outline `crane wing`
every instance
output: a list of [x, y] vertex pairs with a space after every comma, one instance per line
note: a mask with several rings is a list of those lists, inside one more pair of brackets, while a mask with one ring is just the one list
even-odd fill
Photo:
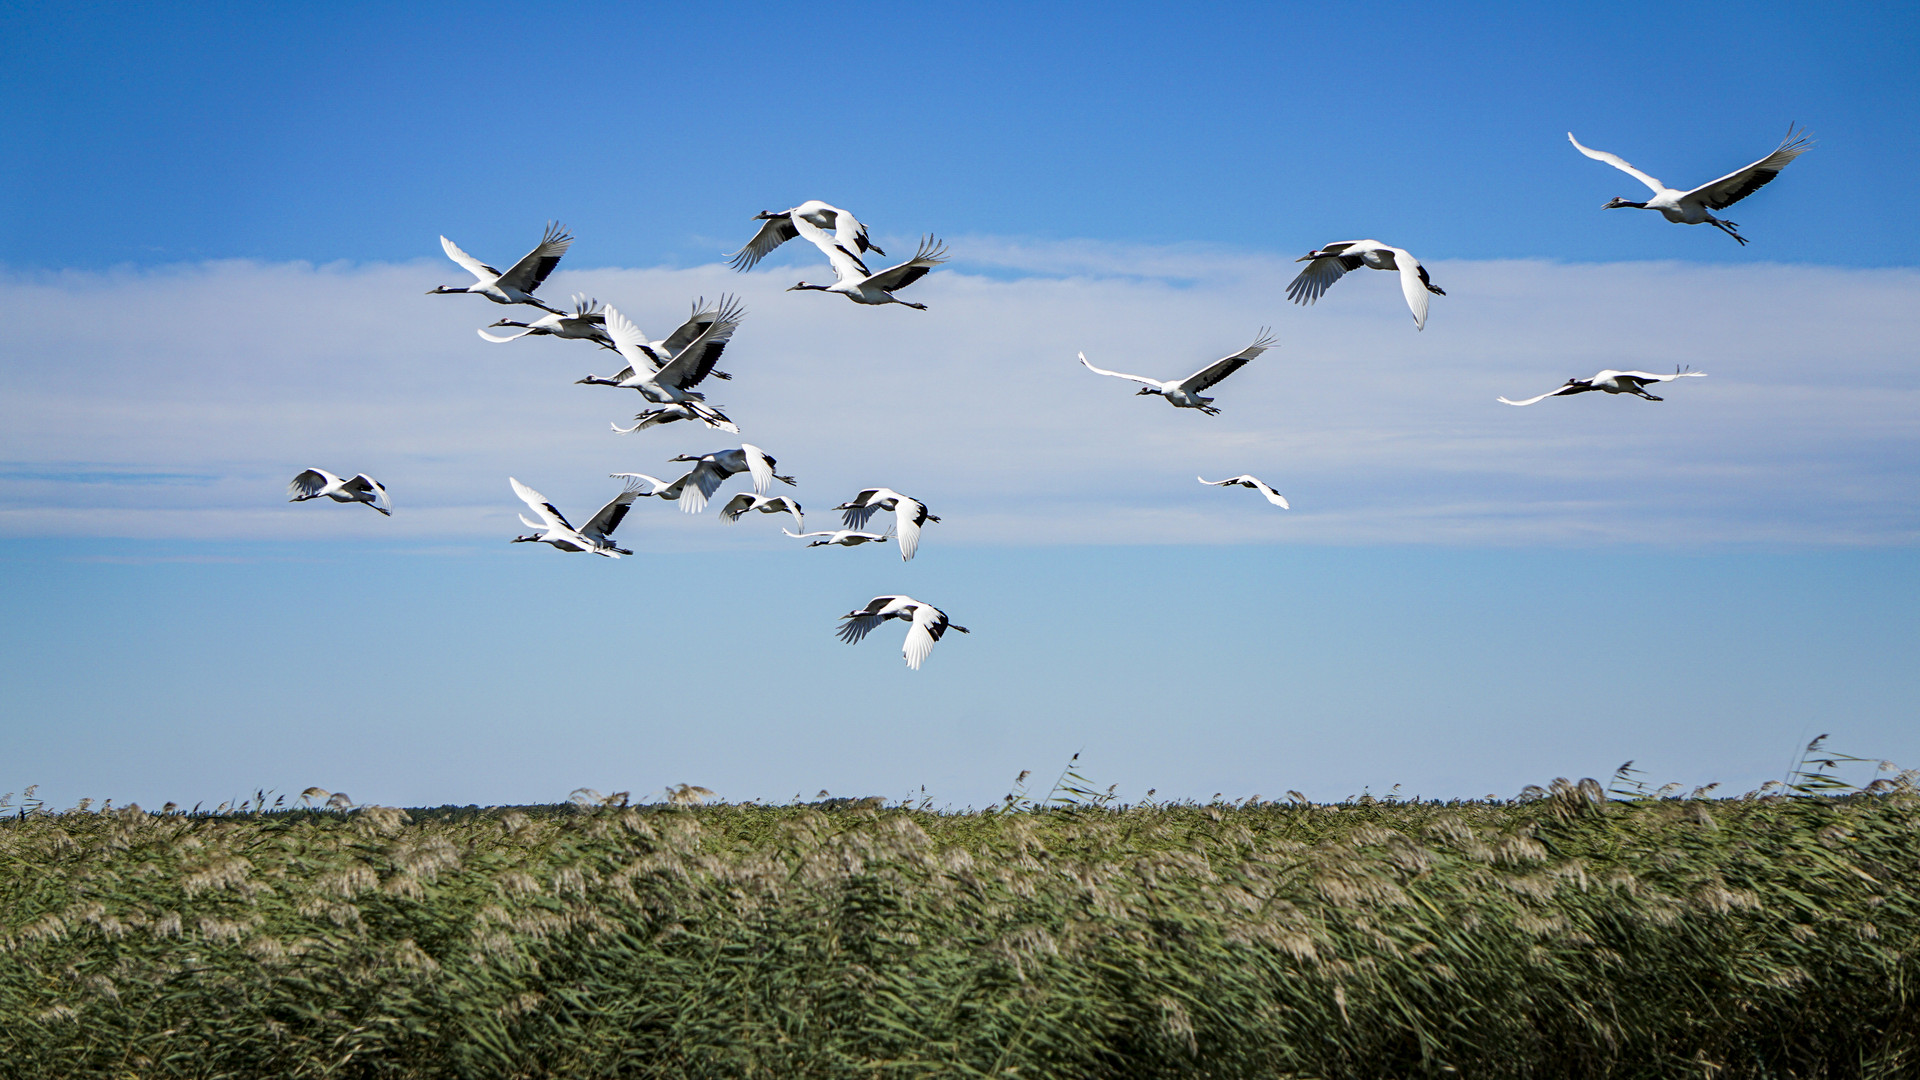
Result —
[[841, 617], [846, 621], [836, 631], [841, 640], [848, 643], [858, 642], [885, 620], [886, 616], [878, 614], [896, 602], [909, 599], [903, 596], [885, 595], [874, 598], [860, 611]]
[[518, 329], [518, 332], [505, 335], [497, 335], [489, 333], [487, 328], [477, 328], [476, 332], [484, 339], [496, 343], [504, 343], [513, 341], [532, 333], [531, 328]]
[[799, 503], [790, 497], [780, 496], [763, 502], [760, 507], [764, 512], [776, 507], [792, 515], [796, 524], [796, 528], [804, 530], [803, 508]]
[[[659, 497], [676, 500], [680, 494], [680, 486], [685, 483], [685, 476], [671, 482], [664, 481], [647, 474], [631, 473], [608, 474], [612, 478], [629, 480], [629, 487], [636, 491], [640, 497]], [[643, 490], [641, 486], [643, 482], [646, 486]]]
[[1193, 374], [1179, 384], [1180, 388], [1192, 393], [1199, 393], [1211, 387], [1238, 370], [1247, 363], [1272, 347], [1275, 339], [1264, 327], [1260, 334], [1252, 344], [1236, 353], [1224, 358]]
[[1661, 181], [1639, 170], [1619, 156], [1609, 152], [1593, 150], [1583, 145], [1569, 132], [1568, 137], [1573, 146], [1585, 156], [1591, 159], [1604, 162], [1632, 176], [1648, 187], [1656, 195], [1668, 190], [1667, 186]]
[[[1360, 256], [1334, 254], [1313, 258], [1288, 286], [1287, 297], [1297, 304], [1312, 305], [1335, 282], [1349, 272], [1361, 268], [1365, 262]], [[1357, 242], [1343, 242], [1321, 250], [1343, 249]]]
[[1617, 378], [1626, 378], [1635, 380], [1641, 383], [1662, 383], [1672, 381], [1681, 377], [1704, 377], [1706, 373], [1680, 369], [1676, 369], [1675, 373], [1667, 374], [1657, 374], [1638, 371], [1616, 371], [1611, 373]]
[[850, 212], [834, 207], [827, 207], [834, 215], [834, 237], [836, 242], [849, 251], [863, 251], [871, 250], [881, 255], [885, 255], [884, 251], [871, 243], [866, 226], [855, 218]]
[[892, 292], [911, 284], [927, 274], [931, 269], [947, 260], [944, 245], [930, 235], [923, 239], [915, 257], [907, 262], [882, 271], [868, 279], [868, 284], [888, 292]]
[[949, 621], [944, 613], [928, 604], [921, 603], [914, 608], [909, 629], [903, 647], [903, 654], [910, 669], [918, 670], [936, 643], [941, 638], [948, 627]]
[[1270, 503], [1284, 509], [1290, 509], [1290, 505], [1284, 497], [1269, 485], [1255, 477], [1248, 475], [1241, 478], [1256, 490], [1260, 492]]
[[309, 468], [298, 474], [289, 484], [289, 493], [294, 497], [290, 501], [313, 498], [328, 487], [342, 482], [340, 478], [323, 470]]
[[726, 257], [735, 269], [743, 272], [752, 269], [760, 260], [783, 244], [799, 235], [793, 224], [791, 213], [766, 219], [754, 236], [742, 249]]
[[540, 243], [499, 278], [498, 284], [530, 293], [537, 289], [553, 270], [572, 242], [572, 237], [557, 222], [549, 222]]
[[544, 495], [519, 482], [516, 478], [510, 477], [510, 484], [515, 494], [533, 510], [542, 520], [547, 528], [559, 527], [572, 531], [572, 527], [558, 510]]
[[1562, 396], [1584, 392], [1592, 388], [1573, 381], [1569, 382], [1551, 391], [1524, 400], [1514, 401], [1501, 397], [1495, 398], [1499, 402], [1514, 406], [1527, 406], [1553, 396]]
[[735, 524], [743, 514], [756, 508], [756, 498], [753, 494], [743, 492], [736, 495], [720, 508], [719, 513], [724, 524]]
[[822, 229], [800, 216], [789, 215], [789, 219], [800, 236], [812, 243], [827, 256], [836, 274], [838, 282], [865, 282], [871, 275], [864, 263], [837, 242]]
[[864, 529], [871, 518], [879, 509], [876, 497], [884, 488], [863, 489], [850, 501], [849, 507], [843, 510], [843, 526], [850, 529]]
[[711, 461], [703, 460], [695, 465], [678, 483], [684, 484], [678, 496], [678, 503], [681, 510], [687, 513], [696, 514], [703, 511], [708, 501], [724, 482], [726, 478]]
[[909, 561], [914, 557], [926, 512], [925, 506], [917, 501], [903, 497], [896, 502], [895, 515], [895, 530], [903, 561]]
[[1744, 168], [1687, 193], [1683, 198], [1696, 200], [1710, 209], [1718, 210], [1732, 205], [1771, 181], [1788, 164], [1811, 147], [1803, 132], [1797, 133], [1791, 128], [1777, 149], [1764, 158]]
[[774, 478], [775, 461], [757, 446], [743, 443], [741, 447], [755, 491], [760, 494], [764, 494]]
[[630, 510], [632, 503], [641, 493], [638, 486], [630, 486], [601, 508], [580, 532], [591, 539], [608, 540]]
[[1417, 259], [1402, 249], [1393, 249], [1403, 294], [1415, 321], [1417, 330], [1423, 330], [1429, 307], [1429, 294], [1427, 280]]
[[440, 240], [444, 251], [450, 259], [469, 271], [482, 283], [492, 282], [500, 276], [500, 272], [470, 255], [461, 249], [442, 234]]
[[1154, 387], [1159, 387], [1163, 385], [1161, 381], [1140, 376], [1103, 369], [1097, 367], [1088, 362], [1082, 351], [1079, 355], [1079, 361], [1090, 370], [1098, 374], [1132, 381]]
[[660, 369], [655, 381], [684, 390], [697, 385], [710, 374], [731, 336], [737, 329], [745, 311], [738, 299], [723, 296], [703, 328]]
[[[718, 307], [708, 307], [702, 298], [694, 302], [689, 318], [659, 344], [659, 349], [670, 357], [678, 354], [691, 344], [714, 319], [718, 312]], [[727, 299], [723, 295], [722, 305]]]
[[[665, 358], [659, 356], [640, 329], [628, 317], [609, 305], [605, 310], [605, 329], [616, 350], [629, 366], [628, 371], [635, 374], [641, 371], [655, 371], [665, 363]], [[631, 374], [616, 378], [615, 382], [624, 382]]]
[[391, 516], [391, 506], [385, 487], [362, 472], [343, 484], [343, 490], [372, 494], [371, 505], [382, 513]]

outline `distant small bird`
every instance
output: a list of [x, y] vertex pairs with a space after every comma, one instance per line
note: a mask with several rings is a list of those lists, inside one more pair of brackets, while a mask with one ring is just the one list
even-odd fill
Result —
[[1200, 392], [1210, 388], [1273, 346], [1275, 340], [1264, 327], [1252, 344], [1236, 353], [1222, 359], [1183, 379], [1163, 381], [1099, 368], [1088, 362], [1083, 352], [1079, 354], [1079, 361], [1090, 370], [1098, 374], [1146, 384], [1136, 395], [1158, 394], [1177, 408], [1198, 408], [1207, 415], [1217, 415], [1219, 410], [1212, 407], [1213, 398], [1200, 396]]
[[892, 293], [917, 281], [946, 259], [944, 246], [931, 236], [924, 238], [914, 258], [909, 261], [876, 273], [869, 273], [863, 263], [839, 245], [823, 231], [801, 216], [790, 219], [800, 234], [821, 249], [828, 257], [838, 279], [832, 286], [810, 284], [803, 280], [786, 291], [808, 290], [842, 294], [857, 303], [869, 305], [898, 304], [925, 311], [926, 305], [897, 299]]
[[886, 620], [895, 618], [909, 621], [910, 625], [903, 647], [903, 654], [908, 668], [918, 670], [936, 643], [948, 629], [968, 634], [967, 628], [951, 623], [946, 614], [933, 606], [903, 595], [889, 595], [874, 597], [864, 608], [849, 612], [841, 617], [844, 621], [836, 633], [844, 643], [856, 643]]
[[796, 533], [783, 528], [781, 532], [791, 537], [801, 539], [816, 537], [824, 537], [810, 542], [807, 547], [834, 545], [851, 547], [870, 542], [885, 542], [892, 539], [891, 534], [870, 532], [850, 529]]
[[499, 304], [528, 304], [555, 314], [565, 314], [533, 296], [533, 292], [545, 281], [573, 240], [559, 224], [550, 222], [539, 245], [504, 274], [466, 253], [443, 235], [440, 239], [446, 255], [477, 278], [476, 284], [463, 287], [441, 286], [429, 291], [428, 295], [444, 293], [471, 293], [481, 295]]
[[1336, 281], [1350, 271], [1364, 267], [1398, 272], [1404, 296], [1415, 321], [1417, 330], [1423, 330], [1428, 313], [1428, 294], [1446, 295], [1444, 291], [1431, 283], [1428, 273], [1415, 257], [1405, 250], [1386, 245], [1376, 240], [1365, 240], [1335, 243], [1311, 252], [1297, 260], [1310, 263], [1288, 286], [1287, 297], [1298, 304], [1311, 305]]
[[1774, 179], [1784, 167], [1812, 146], [1803, 132], [1796, 132], [1791, 124], [1780, 145], [1767, 156], [1742, 169], [1689, 191], [1680, 191], [1639, 170], [1615, 154], [1591, 149], [1583, 145], [1569, 132], [1568, 137], [1573, 146], [1586, 157], [1607, 163], [1639, 180], [1653, 192], [1654, 198], [1644, 202], [1631, 202], [1616, 196], [1602, 208], [1640, 208], [1658, 211], [1668, 222], [1684, 224], [1711, 224], [1732, 237], [1743, 246], [1750, 242], [1737, 232], [1737, 223], [1713, 217], [1709, 211], [1723, 209], [1743, 199]]
[[1528, 406], [1549, 397], [1573, 395], [1593, 391], [1603, 391], [1609, 394], [1629, 394], [1653, 401], [1665, 400], [1644, 390], [1647, 385], [1672, 381], [1681, 377], [1704, 377], [1706, 373], [1677, 368], [1674, 374], [1662, 375], [1636, 371], [1604, 370], [1587, 379], [1571, 378], [1559, 388], [1522, 401], [1514, 401], [1501, 397], [1495, 398], [1499, 402], [1515, 406]]
[[820, 230], [833, 230], [832, 241], [858, 263], [860, 253], [870, 250], [884, 257], [885, 252], [869, 240], [867, 227], [846, 211], [817, 200], [809, 200], [787, 211], [763, 211], [753, 218], [766, 222], [743, 249], [727, 257], [736, 270], [749, 271], [758, 261], [783, 244], [799, 235], [793, 219], [803, 219]]
[[635, 414], [633, 426], [622, 428], [616, 423], [610, 425], [615, 434], [628, 434], [651, 427], [686, 420], [698, 420], [709, 428], [739, 434], [739, 428], [717, 410], [707, 407], [698, 412], [695, 407], [704, 403], [687, 403], [660, 406]]
[[588, 340], [612, 350], [614, 346], [604, 329], [604, 316], [600, 303], [581, 294], [575, 294], [573, 298], [575, 309], [572, 313], [549, 314], [531, 323], [505, 319], [497, 320], [491, 327], [520, 327], [520, 333], [501, 335], [488, 333], [488, 328], [481, 328], [476, 331], [483, 339], [498, 343], [507, 343], [529, 335], [548, 335], [571, 339]]
[[1203, 484], [1214, 486], [1241, 486], [1259, 491], [1270, 503], [1283, 509], [1291, 509], [1288, 501], [1270, 486], [1257, 478], [1247, 474], [1242, 475], [1219, 481], [1207, 481], [1200, 477], [1196, 478]]
[[733, 496], [719, 511], [722, 521], [727, 524], [735, 524], [745, 514], [752, 511], [764, 513], [790, 513], [794, 519], [796, 529], [804, 529], [803, 509], [798, 502], [787, 496], [766, 496], [743, 492]]
[[538, 523], [521, 514], [519, 519], [526, 526], [537, 531], [532, 535], [517, 536], [510, 542], [543, 542], [565, 551], [586, 551], [612, 558], [633, 553], [612, 543], [612, 534], [627, 514], [632, 502], [641, 493], [631, 484], [595, 514], [582, 529], [575, 530], [545, 496], [511, 477], [510, 484], [515, 494], [542, 519]]
[[919, 501], [888, 488], [863, 489], [850, 501], [833, 508], [843, 512], [843, 525], [850, 529], [863, 529], [876, 511], [892, 511], [895, 516], [894, 529], [903, 561], [911, 560], [915, 554], [922, 524], [929, 521], [940, 522], [940, 518], [929, 513], [927, 507]]
[[794, 477], [776, 474], [777, 460], [756, 445], [743, 443], [740, 447], [702, 455], [678, 455], [669, 461], [693, 463], [693, 468], [678, 482], [684, 486], [678, 496], [680, 508], [686, 513], [700, 513], [711, 497], [730, 476], [744, 472], [749, 474], [756, 493], [765, 494], [772, 481], [778, 480], [789, 485], [797, 484]]
[[364, 473], [347, 480], [323, 470], [310, 468], [298, 474], [289, 484], [290, 502], [298, 502], [323, 497], [342, 503], [364, 503], [386, 516], [391, 516], [391, 506], [385, 487]]

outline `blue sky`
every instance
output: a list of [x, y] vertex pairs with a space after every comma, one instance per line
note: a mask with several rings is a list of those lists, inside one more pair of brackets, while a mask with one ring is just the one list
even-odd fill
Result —
[[[943, 803], [980, 803], [1084, 749], [1091, 775], [1131, 796], [1402, 790], [1476, 796], [1638, 759], [1659, 780], [1757, 785], [1823, 730], [1849, 751], [1919, 764], [1920, 376], [1916, 376], [1916, 15], [1864, 5], [1701, 7], [1062, 7], [810, 8], [460, 5], [408, 9], [16, 4], [0, 20], [0, 291], [19, 323], [0, 353], [0, 767], [0, 788], [183, 803], [316, 784], [384, 803], [552, 801], [578, 785], [643, 792], [694, 781], [734, 798], [927, 790]], [[727, 530], [655, 505], [622, 528], [640, 556], [619, 563], [515, 546], [509, 472], [583, 511], [612, 494], [608, 474], [727, 444], [696, 432], [606, 433], [633, 405], [572, 381], [600, 359], [565, 341], [487, 345], [472, 329], [512, 311], [423, 290], [459, 277], [436, 249], [442, 232], [486, 260], [514, 259], [554, 217], [580, 237], [545, 293], [594, 292], [663, 332], [695, 296], [739, 291], [750, 309], [717, 399], [793, 471], [814, 514], [874, 482], [920, 493], [942, 516], [911, 565], [869, 550], [791, 551], [767, 517]], [[950, 239], [955, 263], [919, 285], [927, 314], [780, 291], [819, 261], [793, 245], [749, 276], [716, 265], [751, 234], [751, 213], [816, 197], [854, 208], [896, 255], [924, 231]], [[1793, 120], [1812, 128], [1817, 148], [1731, 213], [1754, 243], [1599, 206], [1633, 182], [1567, 146], [1566, 130], [1687, 187], [1761, 157]], [[1362, 235], [1414, 249], [1448, 292], [1416, 335], [1388, 275], [1356, 275], [1311, 309], [1283, 301], [1295, 254]], [[1240, 347], [1267, 324], [1282, 346], [1224, 386], [1220, 418], [1180, 413], [1083, 373], [1072, 354], [1125, 370], [1189, 369]], [[888, 591], [922, 594], [974, 629], [907, 673], [889, 633], [850, 649], [831, 639], [833, 616]], [[1598, 369], [1688, 363], [1708, 372], [1653, 403], [1589, 396], [1516, 411], [1495, 404]], [[284, 479], [308, 464], [382, 476], [400, 513], [282, 503]], [[1295, 501], [1291, 513], [1194, 484], [1193, 475], [1263, 474]]]

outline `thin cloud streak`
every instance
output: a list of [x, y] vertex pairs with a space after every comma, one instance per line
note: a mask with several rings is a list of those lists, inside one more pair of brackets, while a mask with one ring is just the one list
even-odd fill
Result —
[[[1282, 543], [1884, 545], [1920, 540], [1920, 389], [1910, 343], [1920, 336], [1920, 272], [1791, 266], [1431, 261], [1439, 296], [1426, 332], [1415, 333], [1392, 274], [1353, 273], [1312, 309], [1283, 300], [1293, 262], [1244, 252], [972, 238], [955, 263], [912, 287], [930, 311], [861, 308], [833, 297], [783, 291], [796, 280], [831, 276], [821, 264], [781, 265], [740, 276], [717, 264], [686, 269], [562, 269], [543, 290], [555, 301], [577, 290], [614, 303], [657, 337], [678, 324], [693, 297], [740, 293], [749, 312], [721, 366], [739, 377], [701, 387], [802, 482], [793, 493], [816, 515], [865, 486], [888, 485], [916, 494], [947, 520], [928, 533], [928, 544]], [[359, 266], [214, 262], [146, 270], [0, 277], [9, 309], [39, 313], [18, 328], [0, 382], [12, 407], [0, 444], [0, 535], [256, 539], [390, 537], [423, 543], [503, 540], [520, 530], [506, 476], [516, 475], [583, 517], [619, 490], [612, 471], [673, 476], [670, 456], [737, 445], [737, 438], [683, 424], [621, 437], [608, 430], [643, 406], [636, 394], [571, 381], [621, 366], [614, 354], [572, 341], [482, 342], [474, 328], [531, 311], [423, 292], [460, 274], [448, 263]], [[1240, 348], [1270, 324], [1281, 344], [1215, 389], [1220, 417], [1173, 409], [1078, 367], [1076, 352], [1103, 366], [1171, 378]], [[783, 544], [776, 529], [751, 520], [731, 529], [649, 499], [623, 525], [621, 542], [643, 552]], [[1682, 363], [1710, 376], [1663, 388], [1664, 403], [1589, 395], [1514, 410], [1493, 397], [1532, 395], [1606, 367], [1664, 370]], [[396, 501], [391, 521], [352, 506], [284, 505], [286, 480], [305, 466], [375, 475]], [[1295, 503], [1291, 513], [1194, 477], [1259, 474]]]

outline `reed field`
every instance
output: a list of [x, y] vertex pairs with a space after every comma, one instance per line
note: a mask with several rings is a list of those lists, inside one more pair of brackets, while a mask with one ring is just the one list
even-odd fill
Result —
[[0, 825], [0, 1074], [11, 1080], [95, 1077], [373, 1078], [858, 1077], [1672, 1078], [1909, 1077], [1920, 1075], [1920, 800], [1909, 773], [1850, 788], [1818, 761], [1775, 790], [1730, 800], [1561, 781], [1512, 801], [1301, 800], [1118, 805], [1070, 772], [1050, 794], [965, 813], [865, 800], [782, 806], [750, 804], [629, 806], [618, 796], [544, 808], [277, 808], [265, 797], [213, 813], [15, 806]]

